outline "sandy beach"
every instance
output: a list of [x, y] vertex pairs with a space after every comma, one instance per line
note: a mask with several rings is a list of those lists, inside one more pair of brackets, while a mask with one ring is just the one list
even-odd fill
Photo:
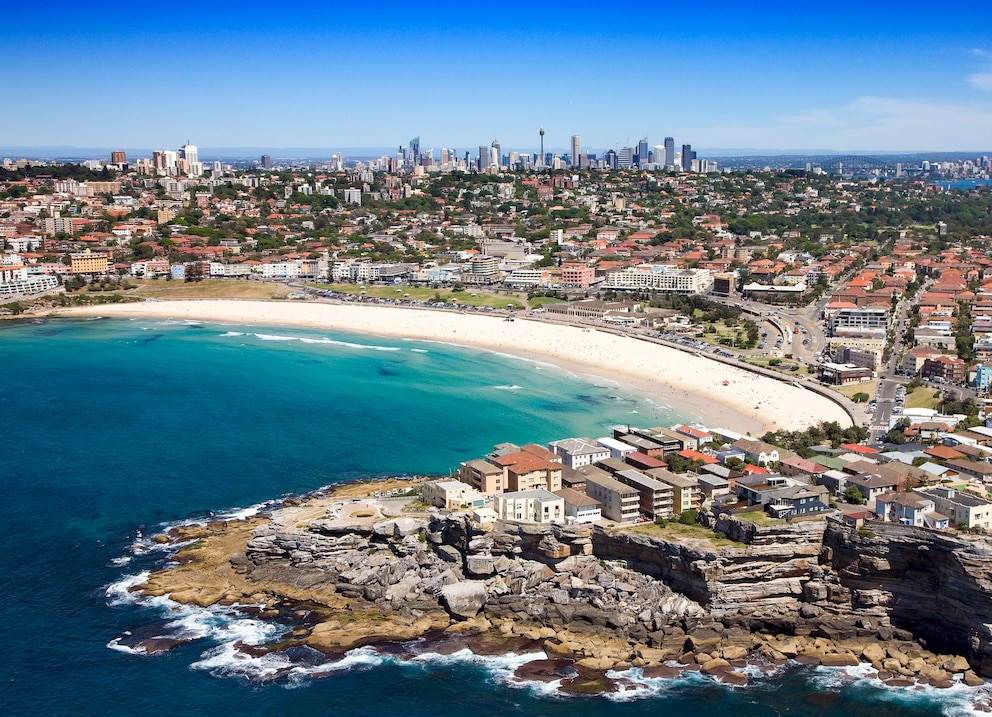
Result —
[[594, 376], [612, 381], [624, 392], [641, 394], [678, 408], [681, 414], [698, 414], [711, 427], [721, 427], [756, 436], [775, 428], [800, 429], [822, 421], [836, 421], [845, 427], [851, 420], [840, 406], [814, 392], [702, 357], [660, 345], [602, 331], [517, 318], [510, 323], [501, 316], [379, 305], [227, 300], [179, 300], [107, 305], [66, 309], [56, 313], [61, 316], [108, 316], [124, 318], [146, 317], [334, 329], [372, 335], [427, 340], [485, 349], [549, 363], [582, 376]]

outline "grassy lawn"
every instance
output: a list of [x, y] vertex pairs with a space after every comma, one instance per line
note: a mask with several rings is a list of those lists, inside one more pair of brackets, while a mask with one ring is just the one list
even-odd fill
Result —
[[[151, 280], [130, 279], [130, 283], [136, 284], [138, 288], [118, 292], [130, 297], [155, 298], [215, 298], [264, 299], [283, 298], [294, 290], [282, 284], [258, 281], [213, 279], [207, 279], [197, 282], [187, 282], [179, 280], [167, 281], [163, 279]], [[97, 292], [97, 296], [106, 292]]]
[[784, 521], [772, 517], [760, 509], [753, 511], [733, 514], [735, 517], [743, 520], [747, 520], [756, 524], [759, 525], [782, 524]]
[[[926, 387], [919, 387], [911, 391], [907, 390], [906, 399], [904, 404], [906, 408], [915, 408], [934, 409], [940, 401], [940, 392]], [[934, 393], [938, 393], [938, 397], [934, 398]]]
[[680, 542], [713, 547], [745, 547], [742, 543], [730, 540], [722, 534], [714, 532], [698, 524], [686, 525], [671, 520], [664, 526], [653, 523], [644, 523], [624, 529], [629, 532], [641, 534], [674, 542]]
[[552, 304], [565, 303], [565, 300], [552, 297], [538, 296], [528, 299], [528, 304], [530, 308], [537, 308], [543, 306]]
[[878, 383], [877, 379], [868, 382], [852, 384], [842, 386], [834, 387], [834, 390], [850, 398], [858, 392], [867, 394], [870, 398], [874, 396], [877, 389]]
[[413, 301], [426, 301], [439, 296], [442, 301], [450, 304], [454, 298], [456, 304], [477, 307], [488, 306], [501, 309], [523, 309], [526, 301], [526, 296], [518, 294], [504, 295], [468, 290], [457, 291], [407, 286], [400, 287], [371, 285], [363, 287], [352, 284], [317, 284], [319, 288], [327, 289], [345, 294], [360, 295], [364, 287], [364, 295], [377, 298]]

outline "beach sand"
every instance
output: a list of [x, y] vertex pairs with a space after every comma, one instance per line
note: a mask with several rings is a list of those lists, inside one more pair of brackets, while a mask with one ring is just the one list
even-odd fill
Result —
[[365, 334], [435, 341], [490, 350], [552, 364], [581, 376], [595, 376], [615, 383], [622, 392], [642, 395], [673, 406], [683, 415], [696, 415], [711, 428], [720, 427], [755, 436], [777, 428], [796, 430], [824, 421], [837, 421], [842, 427], [852, 425], [849, 416], [839, 405], [809, 390], [676, 349], [591, 328], [582, 328], [519, 318], [513, 321], [480, 313], [361, 304], [344, 304], [294, 301], [178, 300], [106, 305], [65, 309], [55, 313], [62, 316], [146, 317], [335, 329]]

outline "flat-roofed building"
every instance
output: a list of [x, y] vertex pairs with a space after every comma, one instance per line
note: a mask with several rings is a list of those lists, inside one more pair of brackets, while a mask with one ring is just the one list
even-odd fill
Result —
[[670, 517], [673, 513], [673, 489], [671, 485], [658, 481], [639, 471], [632, 469], [617, 473], [615, 478], [621, 482], [636, 489], [639, 495], [639, 507], [641, 513], [653, 519], [659, 517]]
[[672, 508], [673, 514], [678, 515], [687, 510], [701, 508], [703, 496], [698, 482], [694, 476], [687, 474], [676, 474], [664, 469], [652, 469], [646, 472], [648, 476], [672, 487]]
[[610, 457], [618, 459], [622, 459], [627, 454], [637, 450], [635, 447], [611, 437], [604, 437], [597, 439], [597, 443], [610, 451]]
[[662, 458], [665, 454], [665, 448], [663, 444], [654, 440], [632, 433], [615, 435], [616, 439], [635, 447], [640, 452], [653, 457]]
[[109, 254], [100, 252], [94, 252], [88, 249], [83, 252], [79, 252], [70, 254], [72, 275], [91, 274], [105, 274], [109, 271], [110, 265], [110, 258]]
[[948, 517], [953, 525], [988, 530], [992, 529], [992, 502], [976, 496], [960, 492], [948, 487], [941, 486], [928, 490], [917, 490], [919, 494], [933, 501], [937, 512]]
[[636, 521], [639, 516], [640, 493], [636, 489], [615, 479], [598, 475], [594, 476], [589, 475], [586, 482], [586, 491], [587, 495], [600, 503], [603, 516], [610, 520], [623, 523]]
[[504, 492], [505, 486], [505, 476], [503, 468], [480, 459], [474, 459], [460, 463], [459, 474], [459, 480], [471, 486], [484, 495], [493, 495]]
[[485, 497], [471, 486], [461, 481], [449, 480], [437, 480], [424, 483], [421, 490], [425, 502], [436, 507], [450, 510], [465, 507], [483, 507], [485, 502]]
[[517, 491], [497, 495], [494, 500], [494, 510], [501, 519], [505, 520], [526, 521], [540, 523], [564, 523], [565, 514], [564, 499], [544, 489]]

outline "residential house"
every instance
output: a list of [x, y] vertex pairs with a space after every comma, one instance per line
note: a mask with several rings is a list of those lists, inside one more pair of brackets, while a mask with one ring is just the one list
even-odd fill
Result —
[[566, 517], [571, 519], [578, 523], [591, 523], [601, 519], [602, 515], [600, 503], [586, 494], [566, 487], [553, 493], [563, 499]]
[[880, 519], [884, 522], [890, 522], [919, 527], [927, 527], [937, 529], [943, 529], [947, 527], [948, 517], [937, 513], [934, 501], [926, 495], [914, 492], [903, 492], [901, 493], [886, 493], [876, 497], [876, 511]]
[[741, 438], [733, 443], [733, 447], [743, 452], [747, 458], [759, 464], [766, 465], [772, 463], [778, 462], [780, 458], [779, 450], [774, 446], [761, 441], [745, 438]]

